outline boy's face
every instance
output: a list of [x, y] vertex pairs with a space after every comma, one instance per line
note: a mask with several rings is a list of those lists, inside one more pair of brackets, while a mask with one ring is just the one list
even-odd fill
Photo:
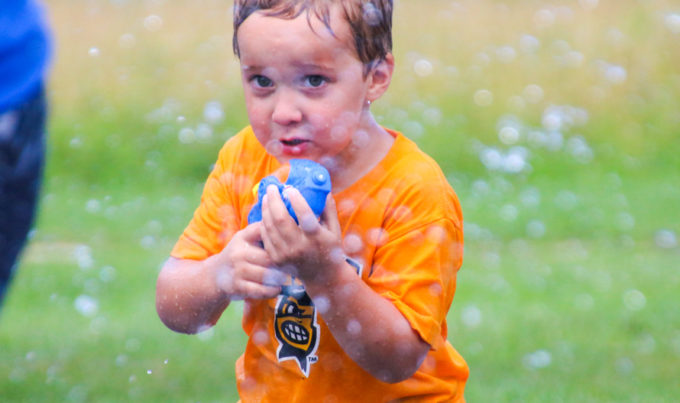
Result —
[[312, 31], [305, 13], [292, 20], [266, 16], [257, 11], [247, 18], [239, 28], [238, 41], [245, 99], [249, 120], [260, 143], [283, 164], [292, 158], [304, 158], [320, 161], [328, 157], [344, 160], [348, 157], [353, 140], [357, 144], [357, 137], [367, 136], [361, 129], [362, 120], [368, 112], [367, 103], [373, 96], [369, 89], [371, 81], [363, 76], [363, 65], [356, 55], [349, 26], [337, 8], [331, 10], [331, 23], [335, 36], [316, 18], [311, 18]]

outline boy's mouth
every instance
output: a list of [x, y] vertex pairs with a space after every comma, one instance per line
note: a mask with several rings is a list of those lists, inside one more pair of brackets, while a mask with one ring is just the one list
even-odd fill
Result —
[[282, 139], [281, 142], [282, 143], [287, 146], [295, 146], [303, 143], [307, 141], [306, 140], [300, 139]]

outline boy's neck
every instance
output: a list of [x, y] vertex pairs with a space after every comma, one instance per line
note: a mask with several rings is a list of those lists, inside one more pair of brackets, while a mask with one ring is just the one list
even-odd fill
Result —
[[363, 138], [358, 140], [356, 144], [352, 145], [349, 151], [337, 157], [335, 161], [327, 167], [331, 175], [333, 187], [332, 192], [337, 193], [349, 187], [370, 172], [373, 168], [379, 164], [388, 153], [394, 141], [394, 137], [377, 123], [370, 112], [366, 110], [363, 125], [362, 123]]

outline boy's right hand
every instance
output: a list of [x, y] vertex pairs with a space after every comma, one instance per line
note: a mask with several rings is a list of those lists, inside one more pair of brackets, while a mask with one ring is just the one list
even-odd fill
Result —
[[261, 221], [248, 226], [235, 234], [222, 252], [215, 256], [216, 272], [216, 284], [229, 299], [267, 299], [276, 297], [281, 291], [281, 287], [288, 278], [284, 273], [276, 269], [267, 252], [262, 248], [260, 231]]

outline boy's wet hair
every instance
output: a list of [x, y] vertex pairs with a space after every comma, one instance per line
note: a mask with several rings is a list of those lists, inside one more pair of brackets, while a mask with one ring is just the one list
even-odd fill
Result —
[[306, 12], [308, 21], [314, 16], [322, 22], [333, 33], [330, 24], [330, 9], [335, 3], [341, 5], [351, 30], [359, 60], [363, 62], [365, 66], [364, 72], [367, 74], [377, 63], [383, 60], [392, 49], [392, 37], [391, 33], [393, 0], [342, 0], [338, 1], [328, 0], [234, 0], [234, 18], [233, 51], [240, 58], [237, 36], [240, 25], [253, 13], [261, 10], [268, 16], [289, 19], [293, 19]]

